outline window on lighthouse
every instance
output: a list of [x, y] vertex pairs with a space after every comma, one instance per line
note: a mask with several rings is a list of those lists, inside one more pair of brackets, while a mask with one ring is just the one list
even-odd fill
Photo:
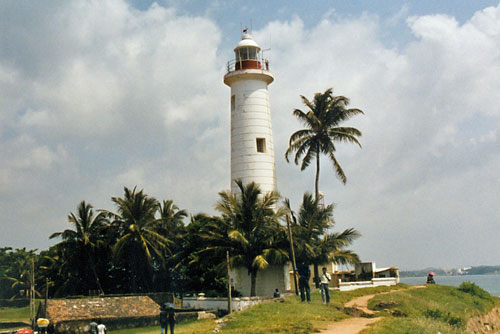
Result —
[[266, 145], [265, 138], [256, 138], [256, 140], [257, 152], [262, 153], [266, 153]]
[[241, 48], [237, 50], [236, 51], [236, 59], [237, 61], [244, 60], [257, 60], [258, 58], [258, 49], [254, 48]]

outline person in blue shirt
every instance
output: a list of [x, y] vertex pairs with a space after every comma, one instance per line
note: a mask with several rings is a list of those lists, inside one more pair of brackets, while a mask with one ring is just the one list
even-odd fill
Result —
[[299, 287], [301, 299], [302, 303], [303, 302], [307, 299], [308, 304], [311, 301], [310, 296], [310, 290], [309, 281], [311, 273], [309, 266], [304, 263], [300, 263], [296, 269], [297, 274], [299, 277]]

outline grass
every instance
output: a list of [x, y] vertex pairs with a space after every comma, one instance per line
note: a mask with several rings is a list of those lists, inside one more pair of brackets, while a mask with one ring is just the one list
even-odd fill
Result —
[[466, 333], [465, 328], [467, 321], [474, 316], [486, 313], [499, 303], [498, 299], [492, 297], [485, 291], [476, 287], [472, 289], [466, 285], [464, 289], [454, 287], [435, 285], [430, 285], [423, 289], [414, 289], [395, 292], [390, 294], [377, 296], [368, 302], [369, 308], [380, 311], [380, 315], [387, 316], [379, 322], [361, 332], [363, 334], [380, 334], [384, 333], [405, 334], [434, 334], [438, 332], [445, 334], [459, 334]]
[[330, 305], [323, 305], [318, 291], [311, 294], [312, 300], [310, 304], [300, 302], [300, 297], [294, 296], [286, 298], [284, 302], [275, 302], [263, 303], [255, 306], [248, 310], [232, 314], [228, 319], [225, 326], [221, 330], [221, 334], [241, 334], [246, 333], [259, 334], [270, 333], [293, 334], [302, 334], [311, 333], [326, 328], [329, 323], [350, 317], [342, 312], [344, 303], [356, 297], [381, 292], [405, 288], [402, 284], [398, 286], [370, 288], [362, 289], [346, 292], [332, 292]]
[[[175, 326], [175, 334], [201, 334], [210, 333], [214, 328], [214, 320], [205, 319], [203, 320], [193, 320], [180, 323]], [[161, 332], [158, 326], [153, 326], [150, 327], [116, 330], [108, 331], [108, 334], [157, 334]]]
[[30, 310], [29, 306], [25, 306], [27, 307], [13, 308], [12, 307], [6, 308], [0, 308], [0, 322], [14, 322], [19, 321], [30, 322]]
[[[385, 318], [361, 332], [365, 334], [435, 334], [439, 332], [443, 334], [466, 334], [465, 325], [470, 318], [479, 314], [485, 314], [495, 306], [500, 305], [500, 299], [492, 297], [485, 291], [469, 282], [458, 288], [431, 284], [427, 288], [417, 289], [407, 289], [408, 286], [402, 284], [390, 287], [367, 288], [346, 292], [332, 292], [330, 305], [322, 305], [319, 292], [312, 293], [312, 303], [301, 303], [299, 296], [290, 296], [282, 302], [270, 302], [257, 305], [246, 311], [234, 313], [227, 317], [220, 331], [221, 334], [242, 334], [246, 333], [261, 334], [267, 333], [294, 334], [303, 334], [316, 332], [326, 327], [329, 323], [350, 317], [343, 312], [343, 306], [347, 301], [360, 296], [395, 290], [394, 293], [378, 295], [369, 301], [369, 308], [380, 311], [379, 315]], [[183, 322], [176, 325], [176, 334], [210, 334], [217, 324], [212, 320], [204, 320]], [[29, 316], [29, 307], [13, 309], [0, 309], [0, 321], [28, 320]], [[159, 334], [158, 326], [151, 327], [110, 331], [110, 334]]]
[[[325, 328], [331, 322], [350, 317], [342, 312], [343, 304], [353, 298], [364, 295], [405, 288], [404, 284], [394, 287], [383, 287], [362, 289], [346, 292], [332, 292], [330, 305], [323, 305], [319, 292], [312, 293], [312, 300], [310, 304], [300, 302], [300, 297], [296, 296], [285, 298], [284, 302], [270, 302], [257, 305], [246, 311], [234, 313], [226, 318], [225, 324], [221, 329], [221, 334], [238, 334], [247, 333], [258, 334], [262, 333], [301, 334], [311, 333], [318, 329]], [[211, 333], [216, 325], [212, 319], [187, 323], [176, 324], [176, 333], [186, 333], [207, 334]], [[110, 334], [158, 334], [158, 327], [149, 327], [116, 331], [110, 331]]]

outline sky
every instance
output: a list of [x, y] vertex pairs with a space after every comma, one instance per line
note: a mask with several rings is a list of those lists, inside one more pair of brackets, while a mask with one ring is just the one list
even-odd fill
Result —
[[457, 267], [500, 264], [500, 204], [500, 3], [496, 1], [300, 1], [172, 1], [118, 0], [30, 1], [8, 0], [0, 2], [0, 247], [46, 249], [57, 241], [48, 238], [51, 233], [70, 228], [67, 217], [83, 199], [98, 209], [115, 210], [110, 197], [123, 196], [124, 187], [143, 189], [145, 193], [160, 200], [170, 199], [191, 214], [202, 212], [213, 214], [219, 191], [230, 188], [230, 88], [222, 84], [227, 62], [233, 58], [233, 49], [240, 40], [241, 28], [247, 26], [269, 60], [275, 80], [269, 87], [276, 160], [278, 189], [297, 211], [304, 192], [314, 190], [314, 167], [304, 171], [283, 159], [290, 135], [302, 126], [291, 114], [294, 108], [302, 108], [300, 94], [310, 98], [332, 86], [335, 95], [348, 96], [352, 106], [365, 112], [344, 124], [362, 130], [362, 149], [350, 144], [338, 144], [336, 156], [348, 177], [345, 186], [336, 177], [330, 162], [321, 160], [320, 189], [327, 203], [334, 203], [335, 232], [353, 227], [363, 235], [351, 245], [364, 261], [375, 261], [378, 267], [397, 266], [404, 270], [432, 267]]

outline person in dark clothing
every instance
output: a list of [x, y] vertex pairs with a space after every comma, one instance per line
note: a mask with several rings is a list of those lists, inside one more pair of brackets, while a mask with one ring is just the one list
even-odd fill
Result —
[[168, 311], [168, 321], [170, 329], [170, 334], [174, 334], [174, 329], [175, 325], [176, 315], [173, 308], [169, 308]]
[[98, 325], [94, 319], [89, 325], [89, 333], [92, 334], [97, 334], [97, 327]]
[[435, 284], [435, 280], [434, 279], [433, 274], [429, 273], [427, 277], [427, 282], [425, 283], [430, 284]]
[[311, 301], [310, 296], [310, 288], [309, 283], [311, 272], [309, 266], [303, 263], [296, 268], [296, 271], [299, 277], [299, 287], [301, 299], [302, 303], [303, 302], [307, 299], [308, 304]]
[[277, 287], [273, 295], [274, 298], [280, 298], [280, 293], [278, 288]]
[[161, 308], [160, 315], [160, 320], [161, 334], [164, 334], [164, 329], [167, 328], [168, 324], [168, 313], [167, 309], [166, 304], [163, 304]]

